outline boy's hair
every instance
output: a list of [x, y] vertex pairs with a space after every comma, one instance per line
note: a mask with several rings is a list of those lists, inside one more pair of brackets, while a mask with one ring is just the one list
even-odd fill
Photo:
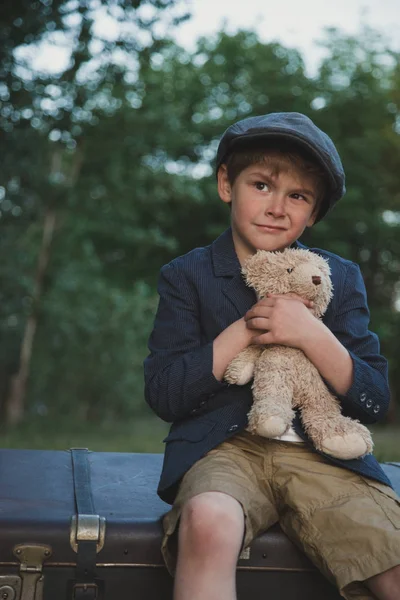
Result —
[[236, 151], [232, 151], [226, 158], [225, 163], [227, 170], [227, 176], [231, 186], [243, 170], [254, 164], [263, 164], [271, 168], [273, 177], [282, 172], [287, 172], [292, 169], [312, 178], [314, 182], [316, 195], [316, 204], [313, 212], [317, 214], [327, 188], [326, 173], [315, 160], [293, 144], [280, 140], [279, 143], [256, 145], [254, 143], [247, 148], [242, 148]]

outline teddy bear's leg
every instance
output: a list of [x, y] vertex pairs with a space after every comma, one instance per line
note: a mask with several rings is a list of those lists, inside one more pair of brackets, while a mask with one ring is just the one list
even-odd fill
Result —
[[254, 375], [253, 392], [253, 404], [248, 416], [249, 421], [247, 430], [254, 434], [270, 438], [282, 435], [290, 426], [294, 417], [294, 412], [292, 408], [293, 382], [289, 370], [284, 367], [284, 362], [279, 354], [272, 349], [268, 349], [265, 353], [265, 360], [261, 357], [257, 363]]
[[357, 421], [341, 414], [341, 408], [339, 400], [332, 395], [321, 378], [316, 368], [307, 361], [309, 371], [311, 375], [307, 384], [303, 388], [300, 401], [302, 421], [306, 431], [317, 449], [329, 455], [346, 460], [360, 457], [371, 452], [373, 447], [371, 435], [368, 429]]
[[243, 385], [249, 382], [253, 378], [255, 365], [256, 362], [263, 351], [263, 346], [250, 345], [238, 354], [229, 364], [224, 374], [224, 380], [231, 384]]

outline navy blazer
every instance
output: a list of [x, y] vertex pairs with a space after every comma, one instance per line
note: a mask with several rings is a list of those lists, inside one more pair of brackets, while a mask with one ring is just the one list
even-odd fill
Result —
[[[146, 401], [160, 418], [173, 423], [167, 438], [162, 472], [158, 489], [159, 497], [172, 504], [180, 481], [187, 470], [208, 451], [245, 428], [252, 400], [251, 383], [241, 386], [219, 382], [213, 375], [213, 341], [224, 329], [244, 315], [257, 300], [254, 290], [245, 285], [234, 246], [230, 228], [209, 246], [195, 249], [187, 254], [175, 259], [161, 269], [158, 288], [160, 299], [153, 330], [149, 340], [150, 353], [144, 363]], [[335, 394], [341, 400], [343, 414], [358, 419], [361, 423], [370, 424], [382, 419], [388, 408], [390, 398], [387, 375], [387, 361], [380, 355], [379, 341], [376, 335], [368, 330], [369, 318], [365, 286], [358, 265], [325, 250], [311, 249], [329, 260], [334, 291], [334, 295], [323, 318], [325, 324], [348, 350], [354, 365], [353, 382], [346, 395]], [[373, 454], [354, 460], [338, 460], [321, 453], [327, 461], [391, 485]], [[297, 414], [293, 424], [295, 431], [316, 451], [307, 437]], [[305, 248], [296, 241], [295, 246]]]

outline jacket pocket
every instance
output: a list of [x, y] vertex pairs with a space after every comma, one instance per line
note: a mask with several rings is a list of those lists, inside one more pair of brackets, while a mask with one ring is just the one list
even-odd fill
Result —
[[190, 421], [180, 424], [170, 432], [168, 436], [162, 441], [165, 443], [173, 441], [187, 441], [195, 443], [202, 440], [214, 429], [216, 422], [204, 419], [197, 421]]
[[400, 499], [396, 492], [389, 486], [371, 479], [362, 477], [368, 487], [370, 494], [386, 515], [396, 529], [400, 529]]

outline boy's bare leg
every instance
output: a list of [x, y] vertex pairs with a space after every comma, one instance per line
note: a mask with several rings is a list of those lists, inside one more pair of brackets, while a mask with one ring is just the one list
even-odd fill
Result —
[[244, 534], [244, 515], [240, 503], [230, 496], [219, 492], [206, 492], [193, 497], [183, 508], [180, 521], [178, 541], [178, 557], [174, 588], [174, 600], [236, 600], [236, 566]]
[[374, 594], [378, 600], [398, 600], [400, 597], [400, 564], [386, 571], [368, 579], [364, 582]]

